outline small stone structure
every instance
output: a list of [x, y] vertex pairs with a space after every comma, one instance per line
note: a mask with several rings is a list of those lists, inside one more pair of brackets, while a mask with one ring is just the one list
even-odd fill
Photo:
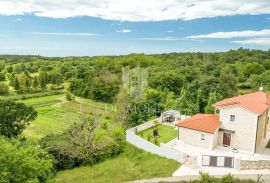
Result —
[[240, 170], [256, 169], [270, 169], [270, 160], [261, 160], [255, 161], [245, 160], [241, 160], [240, 163]]

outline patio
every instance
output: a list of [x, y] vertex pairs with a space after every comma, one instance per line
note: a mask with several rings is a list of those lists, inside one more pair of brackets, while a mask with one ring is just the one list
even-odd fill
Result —
[[[235, 151], [228, 149], [223, 148], [225, 147], [218, 146], [212, 150], [210, 150], [186, 144], [182, 141], [175, 139], [167, 143], [167, 145], [169, 145], [174, 148], [191, 156], [196, 156], [201, 157], [203, 155], [221, 156], [225, 156], [239, 158], [247, 160], [270, 160], [270, 149], [266, 149], [266, 148], [260, 153], [255, 153], [254, 155], [246, 153], [240, 152], [233, 152]], [[199, 158], [199, 159], [200, 160], [202, 158]]]

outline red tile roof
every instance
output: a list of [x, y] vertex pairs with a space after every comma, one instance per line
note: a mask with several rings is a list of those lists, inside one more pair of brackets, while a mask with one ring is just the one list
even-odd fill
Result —
[[211, 133], [213, 134], [220, 125], [219, 119], [219, 115], [211, 114], [197, 114], [193, 116], [176, 124], [176, 126], [182, 127], [204, 132]]
[[259, 115], [260, 115], [269, 107], [270, 103], [270, 95], [266, 93], [262, 92], [255, 92], [257, 93], [252, 93], [238, 96], [231, 98], [225, 99], [221, 101], [214, 104], [213, 106], [219, 109], [226, 108], [234, 106], [237, 106], [242, 107]]

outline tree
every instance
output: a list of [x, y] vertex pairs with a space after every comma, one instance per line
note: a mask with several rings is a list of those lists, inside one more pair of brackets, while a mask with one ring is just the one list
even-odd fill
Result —
[[9, 87], [5, 84], [4, 83], [0, 83], [0, 95], [5, 95], [9, 94]]
[[120, 84], [119, 78], [117, 76], [110, 74], [105, 74], [105, 75], [95, 78], [94, 81], [92, 88], [90, 89], [92, 94], [93, 99], [99, 101], [108, 102], [112, 102], [118, 93], [119, 92]]
[[124, 132], [121, 128], [117, 128], [109, 129], [100, 121], [95, 118], [90, 116], [86, 114], [83, 114], [77, 123], [62, 134], [51, 135], [46, 137], [41, 140], [41, 146], [47, 149], [49, 153], [55, 157], [56, 161], [56, 167], [58, 170], [62, 169], [71, 168], [82, 164], [87, 165], [92, 165], [102, 160], [107, 158], [118, 154], [122, 152], [125, 144]]
[[250, 63], [246, 64], [244, 68], [244, 72], [245, 76], [249, 77], [250, 75], [255, 74], [260, 74], [264, 72], [264, 67], [260, 64], [256, 62], [252, 63]]
[[25, 129], [28, 124], [29, 126], [29, 122], [33, 120], [37, 117], [37, 113], [34, 109], [33, 107], [26, 106], [25, 104], [21, 103], [17, 103], [13, 101], [7, 100], [0, 100], [0, 117], [1, 115], [0, 124], [0, 135], [3, 135], [9, 138], [18, 136]]
[[237, 81], [234, 75], [230, 72], [228, 72], [224, 70], [222, 70], [219, 79], [219, 85], [218, 83], [219, 93], [221, 94], [223, 98], [229, 98], [234, 96], [238, 94], [237, 83]]
[[191, 101], [189, 96], [185, 88], [182, 88], [180, 96], [177, 100], [177, 107], [179, 111], [183, 114], [188, 115], [192, 115], [198, 112], [198, 108], [196, 104]]
[[29, 78], [27, 76], [25, 83], [25, 87], [28, 91], [29, 90], [31, 86], [31, 82]]
[[21, 89], [19, 81], [17, 77], [15, 77], [14, 87], [16, 91], [19, 91]]
[[39, 84], [37, 76], [35, 76], [33, 82], [33, 88], [36, 89], [38, 88]]
[[44, 71], [40, 71], [39, 74], [39, 82], [40, 86], [44, 91], [46, 88], [48, 78], [47, 73]]
[[1, 72], [0, 73], [0, 81], [5, 81], [6, 79], [5, 74]]
[[1, 148], [0, 155], [0, 183], [9, 183], [14, 182], [12, 183], [41, 182], [46, 182], [52, 178], [53, 174], [53, 161], [50, 157], [47, 152], [36, 146], [26, 144], [22, 144], [16, 140], [10, 140], [0, 136], [0, 150]]
[[266, 70], [270, 70], [270, 59], [265, 60], [263, 61], [263, 65], [265, 69]]
[[205, 113], [209, 114], [213, 114], [214, 113], [214, 109], [213, 104], [215, 104], [217, 101], [217, 97], [216, 92], [212, 92], [214, 93], [210, 93], [207, 105], [205, 108]]
[[4, 71], [5, 65], [5, 61], [4, 60], [0, 60], [0, 73], [3, 69]]

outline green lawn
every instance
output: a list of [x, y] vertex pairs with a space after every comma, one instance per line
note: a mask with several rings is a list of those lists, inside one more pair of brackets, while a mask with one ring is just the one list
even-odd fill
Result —
[[[175, 127], [171, 126], [164, 125], [160, 124], [159, 124], [155, 126], [145, 130], [138, 133], [138, 135], [147, 140], [158, 145], [162, 142], [162, 143], [166, 143], [172, 140], [177, 137], [177, 130], [175, 130]], [[157, 137], [157, 142], [155, 142], [155, 138], [153, 136], [153, 129], [155, 128], [157, 127], [159, 135], [158, 139]]]
[[124, 153], [114, 158], [93, 166], [92, 167], [86, 166], [64, 171], [58, 172], [55, 179], [56, 183], [116, 183], [134, 180], [150, 178], [159, 177], [164, 177], [171, 176], [172, 174], [180, 165], [178, 162], [157, 156], [150, 153], [146, 152], [131, 145], [127, 145]]
[[113, 117], [113, 113], [110, 109], [109, 104], [102, 103], [98, 103], [91, 100], [76, 98], [79, 101], [70, 102], [66, 101], [65, 96], [63, 94], [57, 95], [42, 97], [34, 98], [18, 101], [26, 104], [34, 106], [38, 113], [38, 117], [33, 121], [32, 121], [28, 127], [24, 130], [23, 135], [28, 138], [33, 140], [37, 140], [49, 134], [56, 133], [60, 133], [69, 127], [77, 121], [81, 113], [82, 112], [91, 113], [97, 115], [101, 120], [105, 121], [105, 120], [109, 121]]
[[25, 100], [20, 100], [17, 102], [21, 102], [27, 104], [25, 105], [30, 105], [36, 107], [48, 106], [54, 104], [61, 102], [63, 100], [65, 100], [64, 94], [61, 94], [57, 95], [48, 96], [33, 98]]
[[73, 112], [68, 110], [62, 106], [54, 106], [50, 106], [40, 107], [36, 109], [38, 113], [38, 117], [33, 121], [32, 121], [28, 127], [24, 130], [23, 135], [33, 140], [37, 140], [49, 134], [56, 133], [60, 133], [62, 132], [70, 126], [76, 121], [78, 116]]

